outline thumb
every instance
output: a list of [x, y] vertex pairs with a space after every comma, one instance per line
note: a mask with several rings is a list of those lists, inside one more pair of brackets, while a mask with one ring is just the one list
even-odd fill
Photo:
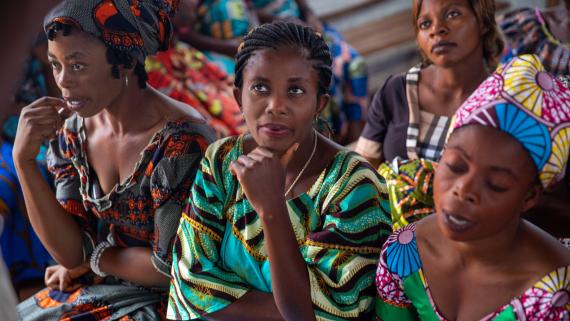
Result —
[[299, 146], [299, 143], [294, 143], [289, 147], [285, 153], [281, 156], [280, 161], [283, 167], [286, 167], [292, 158], [294, 154], [297, 150]]

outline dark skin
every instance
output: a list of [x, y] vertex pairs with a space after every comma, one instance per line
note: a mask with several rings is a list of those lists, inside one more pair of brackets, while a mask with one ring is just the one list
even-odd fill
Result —
[[[431, 63], [428, 67], [423, 68], [420, 73], [419, 86], [419, 103], [420, 109], [434, 114], [451, 117], [463, 102], [479, 85], [489, 74], [485, 66], [483, 52], [482, 36], [484, 31], [483, 26], [479, 26], [476, 17], [467, 0], [423, 0], [416, 27], [416, 41], [423, 54]], [[368, 159], [376, 167], [385, 160], [381, 159]], [[441, 47], [436, 46], [442, 41], [446, 41], [450, 45]]]
[[[338, 133], [334, 137], [337, 142], [343, 145], [349, 144], [357, 140], [361, 133], [364, 126], [364, 121], [346, 121]], [[323, 23], [310, 7], [306, 0], [295, 0], [296, 3], [300, 10], [303, 21], [299, 20], [298, 23], [307, 25], [313, 28], [314, 30], [322, 33], [324, 29]], [[261, 10], [256, 10], [257, 14], [261, 22], [271, 22], [281, 18], [279, 17], [272, 15]], [[297, 20], [299, 19], [286, 17], [286, 20]]]
[[[192, 0], [182, 0], [180, 3], [178, 13], [174, 23], [178, 32], [179, 39], [202, 51], [210, 51], [226, 55], [232, 57], [237, 53], [237, 50], [241, 42], [241, 39], [218, 39], [203, 34], [193, 29], [197, 22], [197, 18], [196, 13], [199, 7], [198, 1]], [[260, 24], [254, 11], [249, 11], [248, 5], [244, 4], [244, 6], [251, 18], [250, 25], [254, 27]]]
[[[437, 170], [434, 182], [434, 196], [437, 214], [427, 217], [417, 224], [417, 240], [425, 277], [438, 310], [448, 320], [479, 320], [510, 302], [513, 297], [519, 296], [548, 273], [559, 267], [570, 264], [570, 254], [558, 241], [531, 223], [521, 218], [522, 212], [537, 204], [542, 188], [536, 179], [536, 171], [529, 155], [514, 138], [496, 129], [479, 125], [471, 125], [458, 130], [451, 138]], [[467, 221], [467, 227], [459, 230], [450, 220], [449, 215]]]
[[[273, 293], [263, 293], [253, 290], [226, 308], [205, 317], [210, 320], [315, 320], [306, 265], [299, 252], [298, 244], [292, 228], [286, 205], [286, 199], [307, 192], [323, 170], [340, 150], [340, 146], [318, 134], [312, 129], [312, 121], [328, 102], [328, 95], [318, 95], [318, 73], [312, 66], [316, 62], [307, 60], [305, 51], [294, 48], [262, 49], [252, 56], [245, 67], [243, 87], [235, 90], [236, 99], [242, 108], [247, 125], [251, 134], [244, 143], [244, 155], [230, 165], [232, 173], [236, 175], [248, 199], [262, 221], [268, 257], [272, 264], [270, 270]], [[316, 157], [311, 160], [307, 168], [289, 195], [284, 195], [310, 157], [316, 136], [317, 140]], [[279, 130], [272, 129], [274, 124], [279, 124]]]
[[[52, 278], [55, 274], [59, 278], [69, 276], [73, 279], [82, 274], [75, 270], [86, 271], [83, 259], [81, 229], [74, 219], [60, 205], [51, 189], [43, 179], [35, 163], [35, 157], [43, 140], [56, 135], [56, 129], [62, 125], [62, 118], [57, 111], [61, 109], [67, 110], [64, 114], [76, 112], [85, 119], [88, 161], [91, 168], [97, 173], [103, 193], [109, 193], [117, 183], [123, 182], [131, 173], [142, 151], [156, 131], [163, 127], [168, 121], [183, 119], [204, 123], [199, 114], [187, 106], [174, 101], [151, 88], [141, 90], [131, 69], [120, 68], [121, 79], [113, 78], [106, 57], [106, 48], [102, 42], [88, 34], [74, 29], [69, 36], [57, 35], [53, 41], [49, 41], [48, 56], [53, 69], [54, 78], [65, 99], [46, 97], [39, 99], [22, 110], [13, 152], [15, 163], [31, 223], [47, 250], [60, 265], [61, 272], [48, 271], [51, 275], [46, 275], [47, 284], [64, 284]], [[151, 262], [152, 249], [140, 247], [110, 248], [101, 255], [100, 269], [109, 274], [140, 285], [153, 287], [168, 286], [168, 277], [156, 271]]]

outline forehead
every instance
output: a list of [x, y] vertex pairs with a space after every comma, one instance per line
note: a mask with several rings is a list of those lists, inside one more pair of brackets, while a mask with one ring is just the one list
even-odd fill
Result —
[[447, 145], [451, 148], [458, 146], [468, 154], [472, 160], [483, 165], [506, 167], [511, 169], [517, 172], [524, 169], [528, 166], [535, 166], [528, 151], [512, 136], [498, 129], [487, 126], [479, 125], [468, 125], [454, 131]]
[[286, 78], [294, 77], [301, 78], [309, 78], [318, 77], [317, 71], [312, 67], [316, 62], [308, 59], [309, 54], [306, 49], [302, 48], [288, 47], [279, 47], [276, 49], [268, 48], [255, 51], [248, 61], [244, 69], [244, 78], [258, 77], [262, 76], [269, 79]]
[[67, 35], [63, 35], [61, 31], [57, 33], [53, 40], [48, 41], [48, 55], [57, 57], [62, 56], [66, 56], [73, 52], [75, 56], [91, 57], [99, 55], [106, 52], [106, 48], [102, 41], [87, 33], [76, 29], [72, 29], [71, 33]]
[[420, 14], [424, 14], [432, 10], [439, 10], [454, 6], [470, 7], [469, 0], [423, 0], [421, 4], [420, 11], [419, 9]]

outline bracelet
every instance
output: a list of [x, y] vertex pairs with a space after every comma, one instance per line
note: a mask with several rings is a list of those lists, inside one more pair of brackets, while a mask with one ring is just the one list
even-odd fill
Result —
[[102, 254], [105, 250], [113, 246], [110, 242], [104, 241], [100, 243], [99, 243], [95, 249], [92, 253], [90, 259], [90, 267], [93, 272], [97, 275], [101, 277], [105, 277], [109, 275], [108, 274], [100, 270], [99, 265]]

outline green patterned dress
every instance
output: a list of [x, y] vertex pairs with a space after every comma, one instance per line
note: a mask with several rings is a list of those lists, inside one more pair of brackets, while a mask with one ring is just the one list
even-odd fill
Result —
[[[308, 192], [287, 201], [290, 218], [299, 246], [299, 250], [307, 266], [314, 309], [318, 320], [356, 320], [371, 319], [373, 314], [374, 284], [374, 273], [378, 260], [380, 248], [391, 230], [384, 189], [379, 176], [370, 165], [354, 152], [340, 151], [323, 171]], [[231, 162], [243, 154], [244, 136], [223, 139], [210, 146], [202, 163], [191, 192], [189, 204], [181, 220], [173, 255], [172, 281], [167, 315], [169, 319], [184, 320], [199, 319], [201, 315], [213, 313], [230, 305], [251, 290], [272, 293], [269, 263], [265, 246], [261, 220], [245, 197], [237, 179], [230, 174], [228, 168]]]

